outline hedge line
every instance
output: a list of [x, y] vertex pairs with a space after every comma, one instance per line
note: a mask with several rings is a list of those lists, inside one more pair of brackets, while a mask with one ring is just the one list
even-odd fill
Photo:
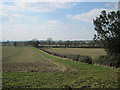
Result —
[[119, 68], [120, 66], [120, 54], [114, 55], [101, 56], [95, 60], [93, 61], [91, 57], [89, 56], [78, 55], [72, 54], [65, 54], [67, 55], [63, 54], [62, 54], [51, 52], [41, 48], [41, 50], [49, 54], [51, 54], [62, 58], [66, 58], [70, 59], [74, 61], [82, 62], [90, 64], [96, 64], [108, 66], [113, 67]]
[[83, 56], [79, 55], [72, 54], [68, 54], [64, 55], [66, 54], [61, 54], [48, 51], [44, 49], [40, 49], [43, 51], [49, 54], [50, 54], [61, 57], [62, 58], [66, 58], [70, 59], [74, 61], [84, 62], [85, 63], [92, 64], [92, 60], [91, 57], [87, 56], [85, 56], [81, 55]]

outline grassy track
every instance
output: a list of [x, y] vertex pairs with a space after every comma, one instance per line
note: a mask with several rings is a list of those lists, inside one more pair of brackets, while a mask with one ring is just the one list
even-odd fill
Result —
[[85, 55], [91, 56], [92, 58], [96, 58], [101, 55], [106, 55], [106, 51], [105, 53], [104, 49], [96, 48], [46, 48], [46, 50], [57, 53], [64, 54], [72, 54]]
[[[64, 87], [68, 88], [72, 87], [77, 88], [117, 88], [118, 86], [118, 75], [117, 73], [119, 69], [115, 69], [106, 67], [91, 65], [78, 62], [76, 62], [65, 59], [60, 58], [55, 56], [49, 55], [35, 48], [27, 47], [22, 47], [22, 52], [15, 58], [9, 61], [8, 59], [5, 61], [3, 61], [3, 87], [7, 87], [24, 88], [46, 88]], [[68, 69], [63, 72], [62, 70], [61, 72], [61, 67], [62, 69], [64, 65]], [[37, 61], [37, 66], [36, 64]], [[46, 69], [47, 67], [47, 71]]]

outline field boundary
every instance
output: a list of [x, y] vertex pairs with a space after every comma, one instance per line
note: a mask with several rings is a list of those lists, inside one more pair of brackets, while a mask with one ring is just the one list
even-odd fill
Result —
[[[78, 62], [78, 63], [84, 63], [84, 64], [88, 64], [89, 63], [79, 62], [79, 61], [75, 61], [71, 59], [69, 59], [67, 58], [55, 55], [50, 52], [50, 53], [48, 53], [42, 49], [40, 47], [39, 50], [41, 50], [43, 52], [49, 55], [56, 57], [56, 58], [60, 58], [60, 59], [66, 60], [66, 59], [74, 62]], [[110, 66], [106, 66], [106, 65], [99, 65], [99, 64], [95, 64], [95, 63], [89, 64], [89, 65], [94, 65], [95, 66], [107, 67], [107, 68], [118, 69], [119, 70], [120, 68], [110, 67]], [[51, 53], [51, 54], [50, 53]]]
[[61, 71], [63, 71], [61, 72], [67, 71], [67, 67], [57, 63], [52, 60], [47, 58], [47, 57], [44, 56], [39, 53], [41, 56], [42, 57], [49, 61], [50, 62], [51, 62], [59, 67], [62, 67]]
[[[57, 60], [49, 59], [51, 61], [55, 64], [60, 66], [64, 66], [64, 72], [65, 70], [68, 71], [79, 71], [75, 68], [74, 68], [67, 64], [68, 65], [55, 61]], [[42, 56], [47, 59], [48, 59], [47, 56], [46, 56], [42, 54], [47, 54], [46, 55], [54, 57], [59, 59], [66, 60], [68, 58], [61, 58], [51, 54], [49, 54], [39, 49], [36, 50], [35, 48], [35, 50], [39, 52], [40, 55], [41, 53], [41, 57]], [[72, 61], [71, 59], [70, 61]], [[66, 68], [65, 69], [65, 67], [66, 67]]]

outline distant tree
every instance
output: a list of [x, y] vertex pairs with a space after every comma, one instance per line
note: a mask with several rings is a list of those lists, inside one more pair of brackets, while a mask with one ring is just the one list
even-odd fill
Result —
[[47, 40], [46, 40], [50, 48], [51, 43], [52, 45], [53, 39], [51, 38], [47, 38]]
[[89, 46], [95, 46], [95, 41], [89, 41], [88, 45], [89, 43]]
[[33, 39], [31, 43], [32, 43], [33, 46], [37, 48], [39, 44], [39, 41], [37, 39]]
[[40, 41], [40, 45], [42, 46], [46, 43], [44, 41]]
[[7, 43], [10, 43], [9, 39], [8, 41], [7, 39]]
[[58, 43], [60, 46], [63, 44], [62, 40], [59, 40]]
[[67, 40], [69, 41], [65, 41], [65, 47], [69, 47], [71, 45], [71, 41]]
[[94, 39], [96, 41], [98, 41], [101, 46], [101, 47], [105, 48], [105, 49], [108, 53], [109, 54], [113, 54], [120, 53], [120, 11], [114, 11], [107, 13], [105, 12], [107, 11], [102, 11], [100, 15], [93, 20], [95, 28], [95, 29], [97, 32], [97, 34], [95, 34]]
[[72, 44], [76, 46], [79, 46], [79, 41], [73, 41]]
[[15, 42], [13, 43], [15, 47], [17, 46], [17, 42]]
[[86, 45], [86, 42], [84, 41], [80, 41], [80, 45], [82, 46]]
[[56, 45], [57, 48], [58, 42], [57, 41], [53, 41], [53, 44]]

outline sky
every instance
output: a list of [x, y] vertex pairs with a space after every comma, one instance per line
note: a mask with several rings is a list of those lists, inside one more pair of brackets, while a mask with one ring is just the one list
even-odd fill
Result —
[[1, 6], [0, 13], [0, 19], [2, 19], [0, 23], [1, 26], [2, 24], [2, 40], [8, 40], [12, 41], [17, 40], [30, 40], [32, 39], [45, 40], [48, 38], [53, 38], [53, 40], [92, 40], [95, 33], [94, 26], [92, 21], [99, 15], [102, 10], [106, 10], [108, 12], [115, 10], [117, 10], [117, 3], [113, 2], [0, 2], [0, 8]]

